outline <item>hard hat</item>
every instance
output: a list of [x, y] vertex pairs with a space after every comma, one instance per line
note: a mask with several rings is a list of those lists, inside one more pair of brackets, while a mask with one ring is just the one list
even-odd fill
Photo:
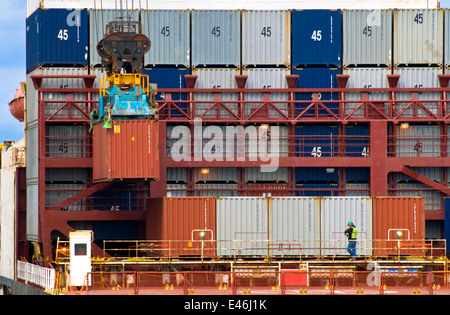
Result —
[[350, 224], [354, 224], [353, 223], [352, 221], [348, 221], [348, 225]]

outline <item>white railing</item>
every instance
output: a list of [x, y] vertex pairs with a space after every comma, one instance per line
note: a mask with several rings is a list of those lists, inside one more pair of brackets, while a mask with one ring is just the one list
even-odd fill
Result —
[[47, 292], [54, 292], [55, 286], [56, 272], [54, 269], [42, 267], [37, 265], [26, 262], [21, 261], [17, 261], [17, 279], [25, 281], [25, 284], [30, 284], [35, 285], [42, 288]]

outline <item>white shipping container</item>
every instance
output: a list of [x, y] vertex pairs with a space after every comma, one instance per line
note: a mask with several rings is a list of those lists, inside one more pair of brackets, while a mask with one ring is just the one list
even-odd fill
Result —
[[400, 157], [440, 157], [441, 146], [440, 125], [414, 125], [410, 124], [408, 128], [403, 128], [399, 125], [396, 126], [396, 131], [395, 156]]
[[356, 227], [358, 231], [356, 251], [356, 255], [372, 255], [372, 199], [367, 197], [324, 197], [321, 202], [321, 233], [322, 247], [321, 254], [327, 256], [345, 255], [349, 256], [346, 250], [348, 242], [344, 232], [348, 227], [347, 225], [348, 221], [352, 221]]
[[291, 62], [291, 47], [290, 43], [291, 35], [291, 30], [290, 11], [286, 10], [260, 10], [248, 11], [244, 10], [242, 13], [242, 63], [244, 67], [262, 65], [290, 66]]
[[304, 256], [320, 254], [320, 198], [296, 197], [274, 197], [269, 199], [269, 215], [270, 221], [269, 225], [270, 245], [270, 253], [272, 256], [283, 255], [300, 255]]
[[442, 66], [444, 57], [443, 52], [444, 45], [443, 36], [443, 28], [444, 18], [442, 9], [413, 9], [409, 10], [394, 10], [393, 14], [394, 18], [394, 65], [435, 65]]
[[217, 251], [217, 256], [265, 256], [268, 252], [268, 218], [267, 199], [258, 197], [229, 197], [227, 198], [218, 198], [216, 202], [216, 217]]
[[343, 10], [343, 64], [345, 67], [350, 66], [371, 65], [378, 66], [392, 66], [392, 11], [382, 10]]

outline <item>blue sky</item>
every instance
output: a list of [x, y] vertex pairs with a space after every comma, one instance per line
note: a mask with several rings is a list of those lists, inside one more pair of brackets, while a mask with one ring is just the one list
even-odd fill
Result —
[[26, 82], [26, 29], [26, 0], [15, 0], [13, 1], [2, 1], [2, 6], [0, 10], [0, 83], [2, 91], [0, 95], [0, 144], [5, 140], [19, 140], [24, 137], [24, 123], [20, 122], [13, 117], [10, 112], [8, 103], [12, 100], [16, 90], [20, 86], [20, 82]]

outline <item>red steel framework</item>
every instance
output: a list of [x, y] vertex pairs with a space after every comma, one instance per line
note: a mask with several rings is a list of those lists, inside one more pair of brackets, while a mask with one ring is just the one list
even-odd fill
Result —
[[[166, 168], [171, 167], [191, 168], [200, 167], [238, 167], [240, 180], [239, 189], [245, 190], [242, 180], [244, 167], [256, 167], [262, 164], [258, 161], [175, 161], [166, 155], [166, 127], [168, 123], [186, 124], [192, 130], [199, 117], [205, 125], [219, 123], [236, 125], [263, 124], [283, 124], [289, 127], [289, 151], [286, 157], [279, 157], [279, 166], [290, 168], [288, 189], [295, 191], [294, 171], [296, 167], [333, 167], [337, 168], [362, 167], [370, 169], [370, 196], [385, 196], [389, 195], [388, 173], [401, 172], [441, 192], [444, 197], [449, 194], [447, 172], [442, 171], [440, 183], [411, 170], [415, 167], [450, 167], [450, 158], [447, 154], [447, 128], [450, 121], [450, 110], [447, 97], [450, 74], [438, 75], [440, 88], [396, 88], [400, 75], [388, 75], [389, 88], [375, 88], [353, 89], [345, 88], [350, 75], [337, 75], [338, 89], [295, 89], [298, 75], [286, 75], [288, 89], [245, 89], [247, 75], [236, 75], [237, 89], [194, 89], [196, 75], [185, 75], [187, 89], [160, 89], [166, 96], [164, 101], [159, 101], [160, 109], [159, 139], [160, 147], [160, 181], [150, 183], [150, 197], [161, 197], [166, 195]], [[58, 211], [109, 186], [112, 182], [92, 183], [92, 177], [83, 190], [64, 200], [46, 207], [45, 192], [45, 176], [47, 168], [79, 168], [92, 169], [92, 136], [86, 132], [88, 154], [78, 158], [68, 158], [50, 157], [47, 151], [47, 125], [52, 124], [76, 123], [85, 125], [87, 131], [90, 123], [90, 113], [98, 102], [92, 97], [99, 90], [92, 88], [96, 75], [66, 76], [32, 75], [33, 84], [38, 93], [38, 115], [39, 133], [38, 137], [39, 231], [39, 240], [42, 244], [44, 257], [52, 257], [50, 232], [56, 230], [66, 235], [73, 230], [68, 221], [124, 220], [145, 221], [145, 211]], [[340, 150], [334, 157], [298, 157], [295, 153], [295, 126], [301, 123], [331, 123], [338, 124], [341, 136], [345, 139], [345, 125], [349, 123], [369, 123], [368, 145], [371, 154], [363, 157], [347, 156]], [[440, 124], [440, 155], [433, 157], [398, 157], [388, 151], [391, 140], [396, 135], [389, 132], [389, 128], [404, 122], [425, 124], [429, 123]], [[41, 87], [42, 80], [56, 80], [65, 78], [84, 78], [85, 88], [61, 88], [49, 89]], [[320, 100], [317, 93], [339, 93], [339, 100], [330, 101]], [[444, 218], [443, 211], [427, 211], [425, 219], [440, 220]], [[213, 93], [215, 99], [207, 101], [194, 100], [194, 93]], [[440, 92], [440, 99], [426, 100], [417, 96], [424, 92]], [[64, 93], [65, 101], [45, 99], [44, 93]], [[388, 99], [377, 100], [369, 99], [369, 93], [382, 92], [388, 95]], [[287, 93], [288, 99], [281, 101], [271, 100], [271, 93]], [[312, 100], [296, 100], [295, 93], [312, 93]], [[187, 93], [187, 101], [172, 100], [172, 93]], [[246, 93], [262, 93], [262, 100], [246, 100]], [[361, 94], [360, 100], [345, 100], [348, 92]], [[397, 99], [397, 93], [411, 92], [410, 100]], [[237, 94], [237, 100], [225, 101], [225, 93]], [[46, 104], [59, 103], [54, 112], [49, 113]], [[81, 93], [86, 96], [81, 100], [74, 100], [73, 93]], [[101, 248], [93, 248], [93, 255], [100, 255]], [[195, 106], [206, 102], [210, 107], [200, 107]], [[238, 105], [232, 109], [230, 103]], [[60, 115], [64, 110], [67, 115]], [[225, 118], [221, 113], [227, 113]]]

